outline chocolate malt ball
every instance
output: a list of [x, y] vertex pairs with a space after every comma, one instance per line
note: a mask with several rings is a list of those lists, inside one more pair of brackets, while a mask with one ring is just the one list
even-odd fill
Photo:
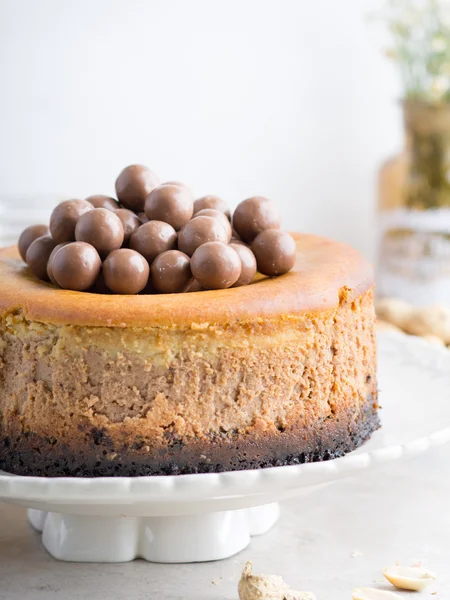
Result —
[[86, 198], [86, 201], [90, 203], [95, 208], [103, 208], [115, 211], [121, 207], [118, 201], [111, 197], [104, 195], [99, 194], [95, 195], [92, 195]]
[[108, 289], [117, 294], [132, 295], [138, 294], [146, 287], [149, 277], [150, 270], [149, 265], [145, 258], [137, 252], [131, 249], [122, 248], [112, 252], [103, 263], [103, 276]]
[[47, 272], [48, 278], [52, 284], [57, 285], [58, 285], [53, 275], [53, 260], [57, 252], [63, 247], [69, 244], [71, 242], [64, 242], [60, 244], [59, 244], [54, 248], [49, 257], [47, 264]]
[[75, 240], [75, 227], [80, 217], [87, 212], [94, 210], [92, 204], [84, 200], [68, 200], [62, 202], [54, 209], [50, 218], [50, 232], [56, 244]]
[[194, 253], [191, 259], [191, 271], [196, 281], [203, 287], [207, 289], [223, 289], [231, 287], [239, 278], [241, 271], [241, 261], [236, 251], [231, 247], [221, 242], [208, 242], [199, 247]]
[[124, 243], [128, 243], [131, 236], [140, 226], [142, 223], [138, 216], [132, 211], [128, 209], [121, 208], [115, 211], [115, 215], [121, 220], [124, 231]]
[[215, 209], [203, 209], [194, 214], [194, 218], [201, 216], [206, 216], [214, 218], [220, 221], [225, 229], [227, 233], [228, 242], [232, 237], [232, 227], [230, 222], [224, 213], [219, 211]]
[[159, 255], [152, 264], [151, 269], [151, 281], [156, 291], [160, 293], [178, 293], [183, 292], [192, 280], [192, 276], [190, 268], [190, 259], [188, 255], [178, 250], [170, 250]]
[[175, 229], [167, 223], [160, 221], [150, 221], [141, 225], [131, 236], [129, 244], [132, 249], [138, 252], [151, 264], [156, 257], [163, 252], [176, 248], [177, 235]]
[[192, 256], [196, 249], [200, 246], [208, 242], [217, 241], [227, 244], [229, 240], [227, 231], [220, 220], [207, 216], [199, 216], [189, 220], [179, 233], [178, 238], [178, 249], [189, 256]]
[[284, 274], [289, 271], [294, 267], [296, 259], [296, 245], [294, 240], [289, 233], [275, 229], [270, 229], [260, 233], [252, 243], [251, 248], [256, 258], [258, 271], [264, 275], [273, 276]]
[[244, 242], [251, 243], [258, 234], [268, 229], [279, 229], [280, 225], [280, 217], [277, 209], [273, 202], [266, 198], [260, 196], [256, 196], [243, 201], [238, 205], [233, 215], [233, 227]]
[[19, 252], [23, 260], [26, 262], [26, 254], [29, 247], [33, 241], [40, 237], [45, 236], [49, 236], [49, 229], [47, 225], [39, 224], [27, 227], [21, 234], [19, 238], [18, 245]]
[[124, 230], [121, 219], [113, 212], [108, 209], [102, 208], [98, 208], [86, 213], [80, 217], [77, 223], [75, 231], [75, 237], [77, 241], [84, 242], [92, 245], [99, 253], [102, 257], [106, 257], [112, 251], [120, 248], [124, 240]]
[[160, 185], [160, 180], [150, 169], [142, 165], [131, 165], [123, 169], [115, 182], [115, 186], [117, 197], [122, 205], [126, 208], [138, 212], [144, 211], [145, 202], [147, 197], [152, 190]]
[[181, 229], [191, 218], [193, 214], [193, 193], [186, 187], [173, 184], [166, 184], [153, 190], [149, 195], [145, 204], [145, 212], [149, 220], [155, 220], [162, 221], [171, 225], [177, 231]]
[[215, 195], [207, 195], [197, 199], [194, 203], [194, 216], [200, 211], [206, 209], [213, 209], [225, 214], [228, 219], [232, 219], [231, 218], [230, 210], [226, 202], [219, 197]]
[[228, 245], [236, 251], [241, 261], [241, 273], [237, 281], [233, 285], [233, 287], [237, 287], [250, 284], [253, 279], [257, 270], [257, 266], [256, 259], [251, 249], [247, 246], [240, 242], [236, 243], [231, 243]]
[[95, 283], [99, 276], [101, 268], [101, 260], [98, 252], [93, 246], [85, 242], [78, 241], [67, 244], [58, 250], [54, 256], [51, 267], [53, 276], [57, 284], [63, 289], [77, 291], [85, 291], [91, 288]]
[[48, 281], [47, 268], [48, 260], [53, 250], [57, 244], [50, 236], [43, 236], [34, 240], [29, 247], [26, 254], [26, 262], [35, 276], [44, 281]]

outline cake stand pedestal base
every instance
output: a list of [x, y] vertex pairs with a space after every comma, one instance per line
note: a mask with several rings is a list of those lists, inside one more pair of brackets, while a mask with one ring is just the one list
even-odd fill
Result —
[[126, 562], [139, 558], [158, 563], [189, 563], [224, 559], [241, 551], [249, 544], [251, 536], [264, 534], [275, 524], [279, 516], [279, 505], [274, 503], [258, 507], [195, 515], [156, 517], [105, 517], [44, 512], [32, 509], [28, 510], [28, 519], [32, 526], [42, 533], [42, 542], [47, 551], [56, 559], [64, 561], [91, 562]]

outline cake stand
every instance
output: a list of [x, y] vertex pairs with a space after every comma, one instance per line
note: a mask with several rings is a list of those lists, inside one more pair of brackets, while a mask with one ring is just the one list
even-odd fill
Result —
[[154, 476], [135, 478], [46, 478], [15, 476], [0, 472], [0, 500], [29, 508], [29, 519], [34, 528], [42, 532], [42, 543], [52, 556], [60, 560], [98, 562], [122, 562], [140, 558], [154, 562], [193, 562], [222, 559], [237, 553], [247, 546], [251, 536], [265, 533], [275, 524], [279, 515], [278, 501], [300, 494], [304, 490], [371, 468], [381, 468], [384, 463], [403, 458], [412, 457], [430, 448], [450, 441], [450, 351], [420, 339], [396, 333], [382, 333], [379, 338], [379, 379], [382, 427], [363, 447], [341, 458], [325, 462], [248, 471], [178, 476]]

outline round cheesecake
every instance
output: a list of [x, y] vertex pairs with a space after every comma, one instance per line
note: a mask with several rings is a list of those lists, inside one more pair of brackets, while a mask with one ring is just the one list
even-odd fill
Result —
[[293, 235], [298, 249], [295, 269], [275, 279], [260, 276], [250, 285], [230, 289], [174, 294], [123, 296], [67, 291], [35, 279], [14, 248], [0, 249], [0, 469], [22, 475], [98, 477], [178, 474], [250, 469], [325, 460], [341, 456], [362, 444], [378, 426], [372, 268], [357, 251], [343, 244], [311, 235]]

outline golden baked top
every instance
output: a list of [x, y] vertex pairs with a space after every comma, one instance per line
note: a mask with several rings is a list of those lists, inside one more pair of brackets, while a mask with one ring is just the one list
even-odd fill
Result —
[[59, 325], [139, 327], [201, 326], [205, 324], [224, 324], [285, 316], [331, 308], [338, 305], [340, 290], [346, 287], [356, 298], [374, 284], [372, 267], [356, 250], [344, 244], [324, 238], [307, 234], [293, 234], [297, 245], [297, 260], [293, 271], [275, 278], [260, 277], [252, 284], [243, 287], [179, 294], [139, 295], [135, 296], [105, 295], [59, 289], [52, 285], [38, 280], [21, 260], [16, 247], [0, 249], [0, 315], [18, 310], [22, 312], [26, 319]]

